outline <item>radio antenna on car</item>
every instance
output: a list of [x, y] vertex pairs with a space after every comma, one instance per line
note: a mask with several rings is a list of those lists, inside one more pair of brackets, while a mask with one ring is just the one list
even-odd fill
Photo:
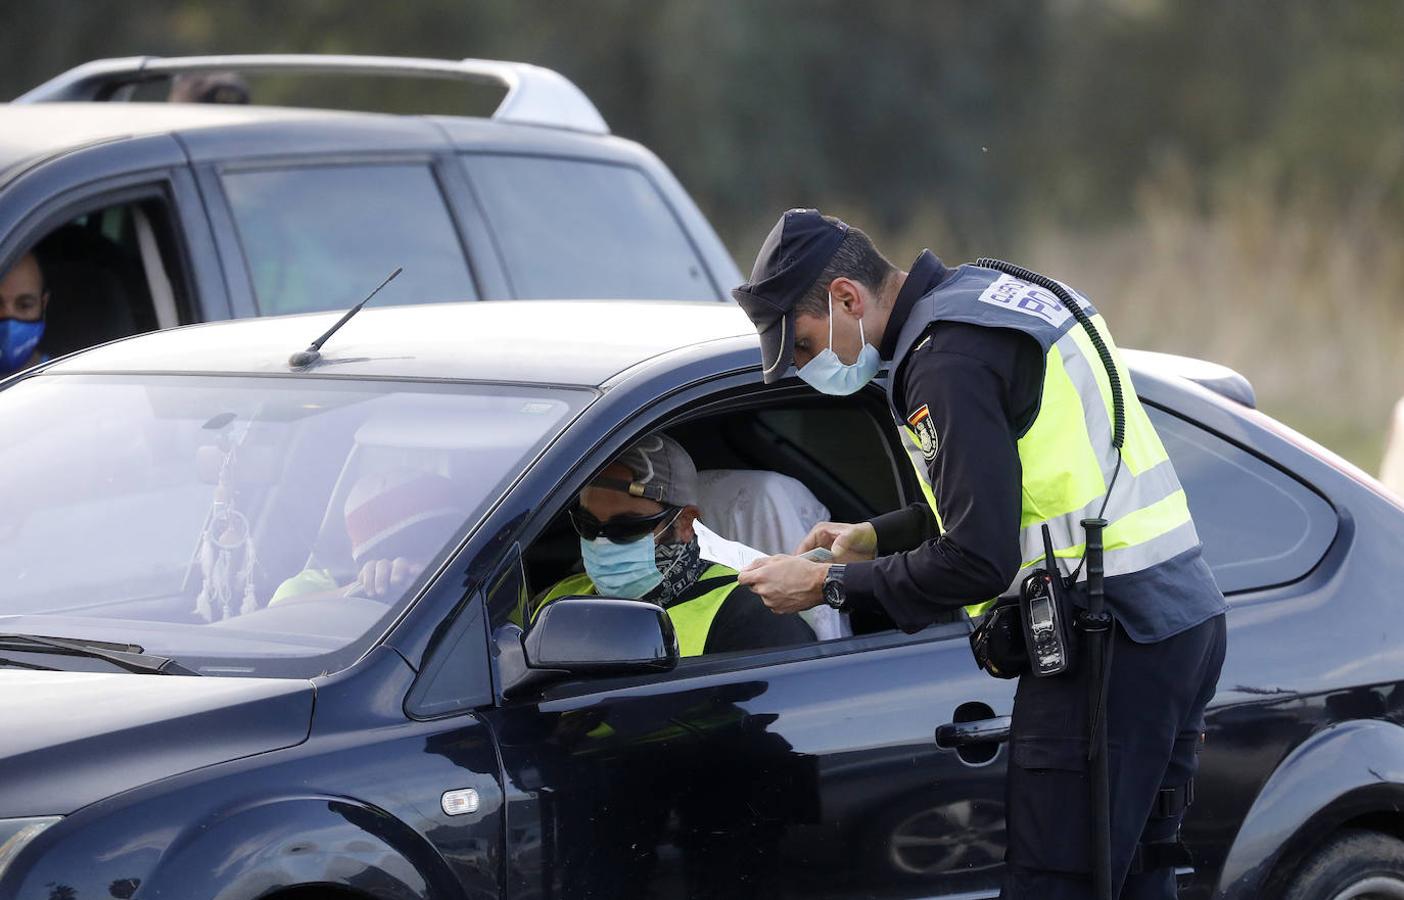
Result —
[[365, 298], [349, 310], [329, 329], [305, 349], [292, 354], [289, 360], [290, 368], [304, 368], [310, 366], [320, 358], [320, 348], [377, 294], [403, 271], [403, 267], [397, 267], [386, 279]]

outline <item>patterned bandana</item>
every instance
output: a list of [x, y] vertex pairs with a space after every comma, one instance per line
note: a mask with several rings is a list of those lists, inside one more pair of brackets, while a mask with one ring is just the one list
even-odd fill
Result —
[[655, 550], [655, 561], [664, 580], [645, 598], [667, 609], [697, 581], [706, 567], [706, 562], [700, 558], [700, 544], [695, 535], [690, 542], [674, 542], [658, 543]]

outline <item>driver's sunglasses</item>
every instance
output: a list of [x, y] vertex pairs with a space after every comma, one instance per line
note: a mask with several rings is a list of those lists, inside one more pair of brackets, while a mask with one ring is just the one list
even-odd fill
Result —
[[585, 540], [593, 541], [602, 536], [611, 542], [618, 544], [631, 543], [653, 533], [663, 522], [669, 524], [680, 514], [682, 507], [670, 506], [655, 514], [646, 516], [614, 517], [604, 523], [577, 504], [569, 509], [569, 516], [576, 533]]

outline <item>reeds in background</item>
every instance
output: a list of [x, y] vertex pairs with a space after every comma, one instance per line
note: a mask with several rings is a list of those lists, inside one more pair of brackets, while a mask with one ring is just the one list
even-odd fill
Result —
[[1103, 233], [1069, 233], [1045, 224], [1029, 230], [1026, 257], [1031, 265], [1077, 285], [1105, 311], [1122, 345], [1207, 358], [1239, 370], [1254, 384], [1261, 409], [1342, 454], [1371, 473], [1378, 471], [1392, 408], [1404, 392], [1404, 228], [1365, 192], [1350, 209], [1329, 208], [1262, 173], [1222, 182], [1204, 201], [1197, 201], [1186, 179], [1171, 174], [1142, 189], [1129, 223]]
[[[1199, 357], [1231, 366], [1253, 382], [1260, 408], [1371, 472], [1378, 473], [1393, 406], [1404, 394], [1404, 224], [1392, 216], [1381, 191], [1362, 190], [1345, 210], [1319, 193], [1296, 187], [1270, 171], [1247, 171], [1205, 190], [1184, 165], [1171, 165], [1139, 189], [1124, 223], [1107, 227], [1067, 227], [1050, 215], [1033, 218], [1010, 243], [989, 243], [929, 211], [898, 233], [871, 233], [898, 266], [905, 266], [922, 247], [929, 247], [952, 264], [986, 254], [1011, 259], [1076, 286], [1105, 313], [1121, 346]], [[831, 210], [855, 224], [875, 220], [856, 204], [838, 204]]]

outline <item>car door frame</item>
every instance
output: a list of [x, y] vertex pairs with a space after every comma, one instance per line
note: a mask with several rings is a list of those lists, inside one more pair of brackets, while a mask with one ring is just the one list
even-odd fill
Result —
[[157, 197], [162, 200], [171, 219], [169, 223], [174, 259], [166, 260], [168, 278], [179, 284], [186, 308], [177, 308], [182, 324], [227, 317], [228, 297], [211, 228], [209, 215], [180, 145], [169, 136], [160, 135], [103, 144], [68, 154], [28, 170], [0, 190], [0, 272], [7, 268], [21, 251], [29, 249], [39, 238], [86, 210]]

